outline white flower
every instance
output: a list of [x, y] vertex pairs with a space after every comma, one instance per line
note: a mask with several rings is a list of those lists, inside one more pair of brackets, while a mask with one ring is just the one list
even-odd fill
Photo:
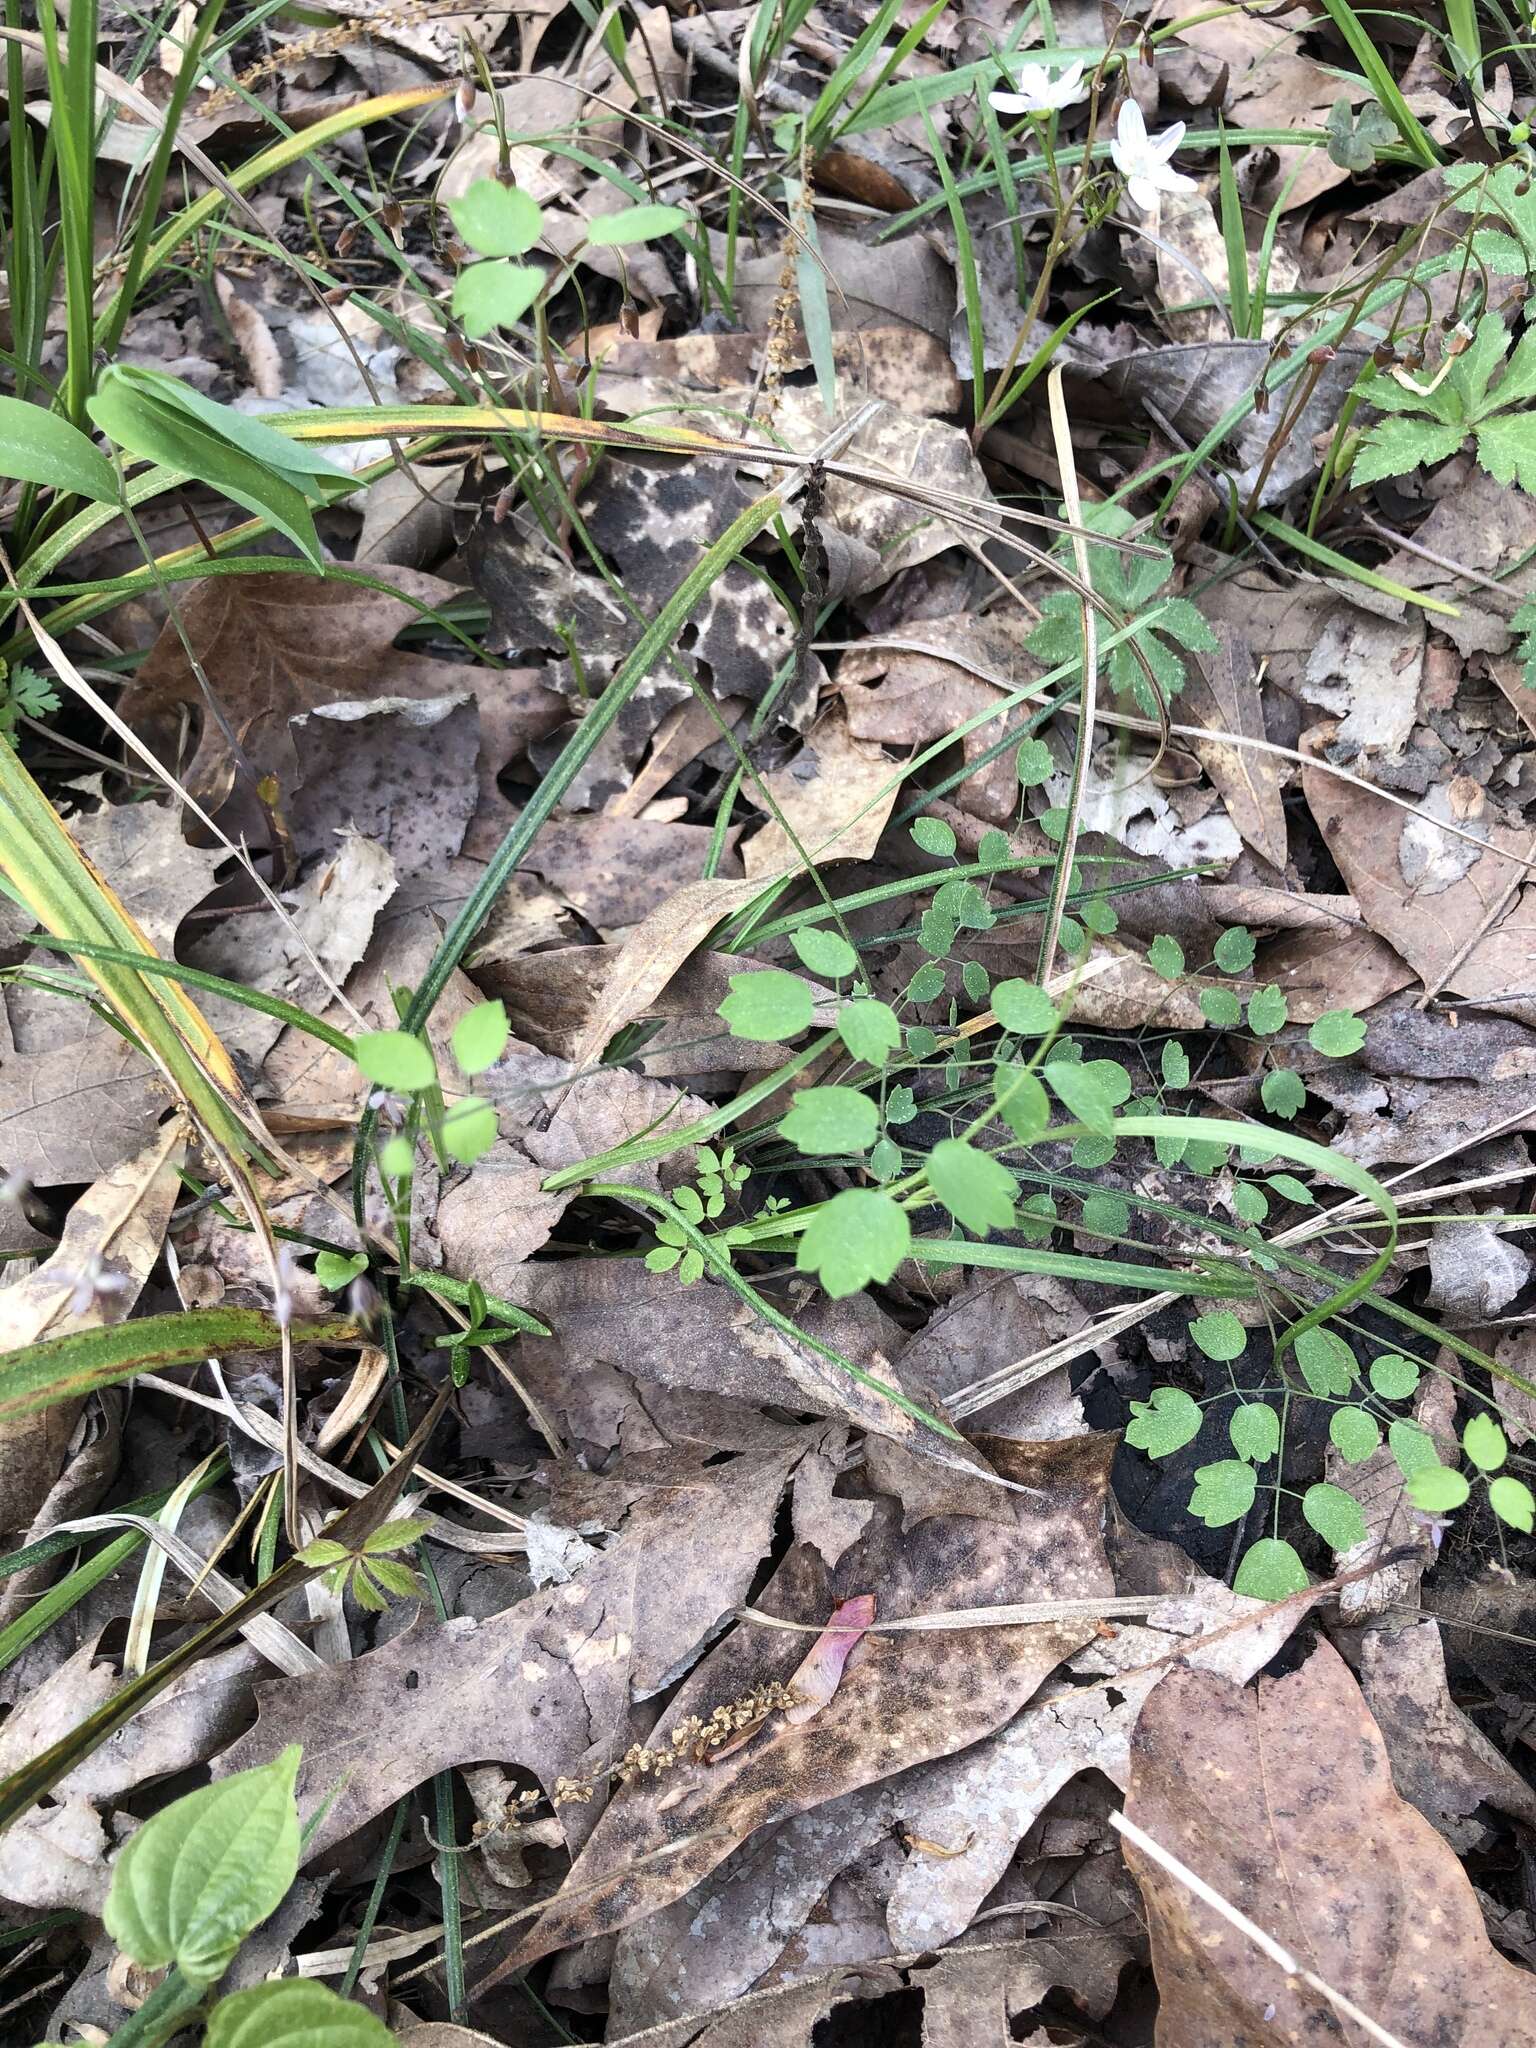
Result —
[[1116, 136], [1111, 143], [1112, 160], [1127, 180], [1126, 191], [1133, 204], [1143, 213], [1154, 210], [1159, 192], [1179, 193], [1197, 190], [1197, 181], [1172, 169], [1170, 160], [1185, 136], [1185, 123], [1176, 123], [1155, 138], [1148, 134], [1141, 108], [1129, 97], [1120, 105]]
[[992, 91], [989, 103], [999, 112], [1013, 114], [1034, 114], [1063, 110], [1084, 98], [1083, 64], [1077, 61], [1052, 82], [1046, 66], [1025, 66], [1018, 73], [1016, 91]]

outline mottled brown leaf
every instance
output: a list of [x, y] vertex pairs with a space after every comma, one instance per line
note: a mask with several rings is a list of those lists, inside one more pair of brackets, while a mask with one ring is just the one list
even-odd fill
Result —
[[[1143, 1709], [1132, 1747], [1132, 1784], [1126, 1812], [1141, 1828], [1314, 1971], [1402, 2041], [1415, 2044], [1476, 2042], [1479, 2048], [1523, 2048], [1536, 2034], [1536, 1980], [1493, 1953], [1474, 1892], [1453, 1852], [1393, 1786], [1385, 1745], [1347, 1666], [1331, 1646], [1321, 1642], [1302, 1669], [1249, 1690], [1204, 1672], [1177, 1669], [1159, 1684]], [[1159, 2048], [1279, 2048], [1281, 2044], [1343, 2037], [1322, 1998], [1281, 1969], [1170, 1875], [1128, 1844], [1126, 1854], [1146, 1898], [1160, 2001]]]

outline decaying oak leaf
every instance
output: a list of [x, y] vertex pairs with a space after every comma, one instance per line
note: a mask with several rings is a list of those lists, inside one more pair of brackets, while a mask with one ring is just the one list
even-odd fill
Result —
[[[754, 1832], [928, 1760], [965, 1748], [1009, 1721], [1058, 1663], [1090, 1638], [1094, 1623], [1075, 1620], [963, 1631], [963, 1668], [957, 1661], [957, 1641], [948, 1630], [871, 1631], [849, 1656], [836, 1691], [814, 1718], [799, 1726], [771, 1723], [757, 1742], [704, 1769], [632, 1783], [615, 1796], [557, 1897], [496, 1970], [496, 1976], [579, 1939], [621, 1928], [685, 1893]], [[869, 1525], [829, 1573], [818, 1553], [795, 1545], [758, 1603], [769, 1614], [818, 1631], [842, 1600], [874, 1589], [882, 1621], [1025, 1600], [1091, 1597], [1112, 1587], [1100, 1532], [1113, 1439], [1090, 1436], [1039, 1446], [983, 1437], [978, 1446], [1005, 1478], [1035, 1492], [1003, 1496], [1016, 1502], [1014, 1526], [965, 1515], [933, 1517], [903, 1536], [899, 1505], [882, 1494]], [[806, 1652], [805, 1635], [745, 1622], [724, 1639], [673, 1699], [650, 1741], [659, 1746], [677, 1724], [768, 1682], [786, 1683]]]
[[1508, 1815], [1528, 1829], [1536, 1825], [1536, 1792], [1451, 1698], [1440, 1622], [1428, 1616], [1404, 1625], [1367, 1630], [1361, 1638], [1359, 1684], [1389, 1752], [1394, 1786], [1460, 1854], [1476, 1849], [1489, 1839], [1490, 1830], [1476, 1815], [1483, 1806]]
[[422, 1622], [372, 1654], [308, 1677], [259, 1688], [260, 1714], [256, 1727], [217, 1761], [219, 1775], [270, 1759], [291, 1741], [305, 1746], [298, 1793], [304, 1812], [313, 1812], [341, 1788], [309, 1847], [313, 1857], [343, 1838], [437, 1771], [491, 1757], [533, 1772], [549, 1792], [560, 1777], [593, 1783], [593, 1798], [557, 1809], [569, 1841], [579, 1843], [602, 1808], [604, 1780], [629, 1744], [630, 1705], [654, 1692], [686, 1664], [746, 1593], [772, 1537], [778, 1501], [801, 1444], [723, 1460], [635, 1498], [616, 1540], [566, 1584], [553, 1585], [480, 1622], [464, 1616], [438, 1626]]
[[838, 1302], [792, 1299], [788, 1308], [807, 1335], [838, 1352], [877, 1383], [869, 1386], [820, 1352], [781, 1333], [721, 1282], [705, 1279], [684, 1290], [672, 1274], [649, 1272], [639, 1260], [600, 1262], [541, 1262], [505, 1272], [500, 1290], [541, 1317], [556, 1335], [523, 1340], [519, 1351], [530, 1382], [557, 1411], [581, 1397], [581, 1371], [594, 1364], [610, 1365], [639, 1380], [844, 1419], [915, 1454], [986, 1483], [991, 1469], [973, 1446], [947, 1439], [880, 1391], [882, 1382], [943, 1420], [943, 1410], [920, 1381], [889, 1364], [900, 1333], [865, 1295]]
[[[764, 777], [763, 786], [779, 812], [742, 847], [746, 873], [760, 883], [777, 874], [802, 868], [805, 861], [866, 860], [873, 855], [900, 788], [899, 769], [877, 746], [851, 738], [841, 709], [834, 711], [808, 735], [799, 752], [787, 766]], [[754, 786], [751, 793], [761, 802], [763, 793]]]
[[[1349, 1669], [1333, 1647], [1321, 1642], [1301, 1669], [1250, 1690], [1205, 1672], [1176, 1668], [1153, 1690], [1134, 1735], [1128, 1816], [1228, 1901], [1401, 2042], [1477, 2042], [1480, 2048], [1523, 2048], [1536, 2034], [1536, 1978], [1498, 1957], [1489, 1944], [1473, 1889], [1453, 1852], [1394, 1787], [1385, 1746]], [[1146, 1898], [1160, 2001], [1157, 2040], [1168, 2048], [1279, 2048], [1285, 2043], [1340, 2038], [1340, 2026], [1318, 1994], [1292, 1978], [1153, 1860], [1129, 1844], [1125, 1853]]]
[[[470, 667], [394, 648], [395, 637], [420, 616], [420, 607], [443, 603], [460, 593], [435, 577], [379, 564], [371, 572], [403, 594], [392, 595], [302, 574], [212, 578], [188, 587], [178, 600], [178, 626], [167, 626], [118, 702], [123, 716], [208, 808], [217, 808], [229, 796], [240, 767], [275, 779], [283, 802], [301, 781], [299, 756], [289, 720], [327, 705], [392, 696], [417, 700], [474, 692], [500, 745], [482, 763], [481, 803], [511, 818], [510, 809], [495, 788], [495, 776], [515, 752], [556, 723], [561, 707], [531, 671]], [[188, 645], [216, 692], [217, 710], [206, 701], [188, 656]], [[199, 735], [193, 757], [185, 759], [183, 720], [190, 715]]]
[[[1445, 987], [1471, 1001], [1529, 1021], [1536, 1018], [1536, 1001], [1530, 994], [1529, 960], [1536, 941], [1536, 892], [1526, 886], [1533, 843], [1530, 833], [1499, 824], [1490, 817], [1486, 792], [1468, 776], [1432, 788], [1415, 816], [1312, 765], [1302, 774], [1303, 790], [1322, 836], [1369, 924], [1432, 990]], [[1328, 741], [1329, 727], [1304, 734], [1302, 751], [1317, 755]], [[1440, 828], [1448, 823], [1482, 841], [1482, 849]]]
[[1245, 841], [1283, 874], [1288, 856], [1288, 835], [1282, 795], [1287, 769], [1282, 760], [1257, 748], [1242, 746], [1223, 735], [1268, 740], [1261, 697], [1249, 642], [1235, 633], [1221, 632], [1219, 649], [1203, 663], [1189, 662], [1178, 714], [1182, 724], [1203, 727], [1207, 736], [1190, 742], [1202, 767], [1220, 793], [1228, 815]]

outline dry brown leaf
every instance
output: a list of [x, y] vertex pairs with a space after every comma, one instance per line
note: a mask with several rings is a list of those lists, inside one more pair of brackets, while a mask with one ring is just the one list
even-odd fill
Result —
[[741, 848], [747, 875], [760, 885], [777, 874], [802, 868], [801, 854], [814, 863], [837, 859], [866, 860], [873, 855], [900, 788], [899, 768], [879, 748], [850, 736], [845, 715], [839, 707], [814, 729], [789, 765], [764, 777], [763, 786], [779, 812]]
[[[121, 1322], [128, 1317], [158, 1257], [181, 1185], [177, 1174], [186, 1152], [186, 1126], [179, 1118], [171, 1122], [144, 1151], [114, 1169], [82, 1195], [68, 1214], [57, 1249], [32, 1273], [0, 1289], [0, 1352]], [[84, 1401], [73, 1397], [0, 1427], [0, 1514], [7, 1529], [26, 1529], [56, 1479]]]
[[[1143, 1708], [1134, 1739], [1128, 1817], [1244, 1914], [1401, 2041], [1476, 2041], [1481, 2048], [1521, 2048], [1536, 2035], [1536, 1980], [1492, 1951], [1471, 1886], [1451, 1849], [1394, 1789], [1386, 1749], [1349, 1670], [1335, 1650], [1321, 1642], [1302, 1669], [1249, 1690], [1208, 1673], [1179, 1668], [1162, 1680]], [[1160, 2002], [1157, 2037], [1164, 2048], [1280, 2048], [1282, 2044], [1341, 2035], [1327, 2005], [1138, 1850], [1125, 1850], [1146, 1899]]]
[[1144, 1626], [1120, 1625], [1068, 1661], [1073, 1681], [1053, 1682], [1002, 1732], [915, 1777], [899, 1801], [903, 1822], [915, 1836], [945, 1838], [960, 1820], [969, 1836], [963, 1855], [909, 1860], [887, 1904], [891, 1937], [899, 1949], [940, 1946], [964, 1931], [1008, 1866], [1016, 1847], [1061, 1787], [1083, 1771], [1100, 1770], [1123, 1788], [1129, 1776], [1131, 1734], [1148, 1697], [1175, 1659], [1242, 1683], [1264, 1667], [1285, 1643], [1313, 1604], [1311, 1595], [1271, 1605], [1241, 1598], [1214, 1579], [1202, 1578], [1195, 1589], [1152, 1608]]
[[592, 1802], [565, 1804], [558, 1811], [569, 1841], [583, 1840], [601, 1806], [600, 1782], [628, 1745], [630, 1704], [651, 1696], [690, 1659], [746, 1592], [772, 1535], [779, 1496], [801, 1445], [728, 1459], [637, 1496], [615, 1541], [574, 1578], [478, 1622], [465, 1617], [440, 1625], [419, 1623], [383, 1648], [322, 1674], [259, 1688], [260, 1716], [255, 1728], [217, 1761], [219, 1775], [270, 1759], [291, 1740], [305, 1745], [298, 1794], [310, 1813], [342, 1787], [309, 1846], [318, 1856], [438, 1770], [491, 1757], [532, 1771], [549, 1792], [559, 1776], [600, 1781]]
[[[123, 716], [205, 805], [214, 809], [230, 795], [238, 766], [219, 719], [207, 705], [187, 655], [182, 633], [208, 676], [245, 762], [257, 776], [275, 775], [283, 803], [301, 782], [300, 762], [289, 720], [322, 706], [375, 699], [382, 694], [419, 700], [474, 692], [501, 746], [524, 746], [557, 722], [559, 706], [531, 670], [490, 670], [394, 649], [394, 638], [420, 614], [406, 599], [306, 575], [281, 573], [269, 576], [212, 578], [189, 587], [178, 601], [180, 631], [168, 625], [118, 702]], [[378, 563], [375, 574], [424, 604], [442, 603], [458, 594], [456, 588], [424, 574]], [[505, 755], [482, 760], [482, 802], [510, 822], [511, 810], [494, 786], [512, 748]], [[182, 720], [188, 712], [201, 729], [191, 761], [182, 757]]]
[[[556, 1898], [496, 1971], [498, 1976], [570, 1942], [619, 1929], [685, 1893], [755, 1831], [925, 1761], [966, 1747], [1007, 1722], [1058, 1662], [1092, 1636], [1094, 1624], [1073, 1621], [979, 1630], [965, 1638], [965, 1685], [954, 1685], [955, 1655], [943, 1632], [870, 1633], [850, 1657], [835, 1695], [815, 1718], [799, 1727], [772, 1725], [757, 1743], [686, 1779], [638, 1780], [616, 1795]], [[898, 1504], [881, 1495], [869, 1527], [829, 1575], [819, 1556], [797, 1545], [757, 1604], [770, 1613], [819, 1627], [842, 1600], [875, 1589], [883, 1621], [945, 1609], [1108, 1592], [1111, 1582], [1100, 1539], [1111, 1439], [1088, 1437], [1035, 1447], [984, 1437], [978, 1447], [1009, 1480], [1042, 1490], [1040, 1497], [1017, 1495], [1013, 1527], [963, 1516], [933, 1518], [902, 1537]], [[760, 1626], [740, 1627], [713, 1652], [669, 1706], [650, 1742], [656, 1747], [680, 1721], [771, 1680], [786, 1681], [804, 1655], [805, 1637]]]
[[[1536, 892], [1521, 886], [1536, 848], [1532, 834], [1493, 822], [1484, 790], [1467, 776], [1435, 786], [1416, 817], [1312, 765], [1302, 771], [1303, 790], [1321, 834], [1367, 921], [1431, 989], [1444, 988], [1509, 1015], [1536, 1017], [1536, 1002], [1530, 994], [1529, 962], [1536, 939]], [[1302, 750], [1315, 755], [1328, 743], [1329, 727], [1305, 734]], [[1438, 828], [1437, 819], [1483, 839], [1485, 852]]]
[[1266, 741], [1268, 737], [1251, 648], [1244, 637], [1223, 632], [1219, 650], [1207, 658], [1205, 674], [1196, 663], [1190, 663], [1180, 705], [1181, 723], [1205, 727], [1211, 737], [1191, 740], [1194, 752], [1221, 796], [1229, 817], [1245, 841], [1283, 874], [1288, 858], [1288, 836], [1282, 794], [1286, 771], [1280, 760], [1257, 749], [1228, 743], [1221, 738], [1222, 732]]
[[1460, 1854], [1483, 1845], [1489, 1828], [1474, 1816], [1484, 1804], [1529, 1828], [1536, 1825], [1536, 1793], [1451, 1698], [1439, 1621], [1427, 1617], [1400, 1627], [1395, 1621], [1367, 1631], [1361, 1641], [1359, 1673], [1361, 1688], [1388, 1750], [1394, 1786]]

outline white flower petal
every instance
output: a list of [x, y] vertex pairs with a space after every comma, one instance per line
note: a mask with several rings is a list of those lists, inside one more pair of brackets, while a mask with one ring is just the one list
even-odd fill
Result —
[[1161, 159], [1166, 162], [1182, 143], [1186, 132], [1186, 124], [1182, 121], [1174, 124], [1160, 135], [1150, 138], [1150, 148]]
[[1161, 190], [1170, 193], [1183, 193], [1196, 191], [1198, 187], [1198, 180], [1164, 166], [1161, 170], [1156, 181]]
[[1156, 209], [1158, 202], [1158, 186], [1150, 177], [1139, 175], [1129, 175], [1127, 182], [1127, 195], [1141, 213], [1150, 213]]
[[1008, 114], [1030, 114], [1039, 110], [1036, 100], [1025, 94], [998, 90], [989, 95], [991, 107], [998, 112]]
[[1119, 144], [1130, 156], [1138, 156], [1145, 150], [1147, 143], [1147, 132], [1142, 111], [1134, 99], [1128, 97], [1122, 102], [1117, 119], [1117, 136]]

